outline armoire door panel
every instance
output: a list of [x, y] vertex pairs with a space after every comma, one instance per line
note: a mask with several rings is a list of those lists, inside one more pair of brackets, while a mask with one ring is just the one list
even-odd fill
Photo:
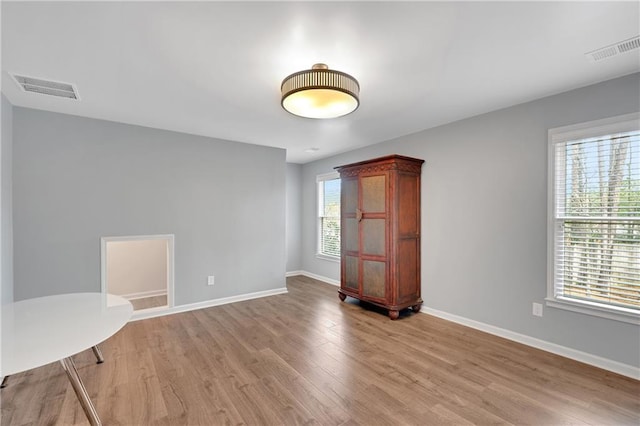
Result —
[[341, 209], [344, 214], [355, 214], [358, 207], [358, 182], [357, 178], [352, 178], [350, 179], [344, 179], [341, 183], [341, 190], [343, 195]]
[[345, 258], [345, 287], [358, 292], [359, 286], [359, 278], [358, 257], [346, 255]]
[[344, 239], [343, 247], [348, 251], [355, 252], [359, 252], [359, 223], [357, 219], [351, 218], [346, 218], [343, 225], [344, 229], [342, 235]]
[[364, 296], [383, 299], [385, 295], [386, 267], [385, 262], [365, 260], [362, 267], [363, 276], [362, 283], [362, 292]]
[[377, 175], [375, 176], [366, 176], [361, 178], [362, 194], [362, 210], [366, 213], [370, 213], [385, 212], [386, 188], [386, 179], [385, 175]]
[[386, 219], [363, 219], [361, 223], [362, 225], [361, 231], [362, 233], [362, 254], [371, 255], [384, 256], [386, 253], [386, 242], [385, 238], [386, 224]]

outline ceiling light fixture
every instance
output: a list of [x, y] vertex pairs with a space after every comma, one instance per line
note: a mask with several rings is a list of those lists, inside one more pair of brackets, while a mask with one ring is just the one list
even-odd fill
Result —
[[359, 107], [359, 95], [360, 87], [358, 81], [350, 75], [340, 71], [330, 70], [326, 64], [317, 63], [311, 69], [293, 73], [284, 79], [281, 86], [282, 99], [281, 103], [283, 108], [292, 114], [308, 118], [322, 119], [329, 118], [336, 118], [351, 113]]

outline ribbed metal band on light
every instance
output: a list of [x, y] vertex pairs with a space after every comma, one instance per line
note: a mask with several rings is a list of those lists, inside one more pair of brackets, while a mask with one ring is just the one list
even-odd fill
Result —
[[281, 87], [282, 97], [283, 101], [288, 95], [302, 90], [313, 89], [325, 89], [338, 90], [346, 93], [352, 96], [359, 102], [359, 92], [360, 88], [358, 83], [354, 78], [347, 74], [339, 71], [329, 70], [315, 70], [311, 69], [295, 73], [285, 78]]
[[[281, 86], [281, 104], [284, 109], [292, 114], [307, 118], [336, 118], [351, 113], [359, 107], [359, 84], [356, 79], [349, 75], [339, 71], [329, 70], [326, 64], [318, 63], [313, 65], [312, 69], [293, 73], [284, 79]], [[299, 101], [305, 99], [312, 104], [299, 103]], [[341, 95], [328, 95], [320, 92], [327, 92]], [[292, 104], [291, 99], [296, 99]]]

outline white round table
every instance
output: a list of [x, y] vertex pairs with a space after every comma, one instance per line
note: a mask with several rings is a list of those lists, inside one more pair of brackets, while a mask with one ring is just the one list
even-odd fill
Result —
[[71, 356], [93, 347], [99, 361], [102, 357], [96, 345], [112, 336], [126, 324], [132, 315], [133, 308], [130, 302], [119, 296], [100, 293], [74, 293], [43, 297], [19, 301], [1, 306], [1, 346], [0, 371], [2, 375], [7, 376], [42, 366], [55, 361], [61, 362], [88, 418], [92, 425], [101, 425], [100, 420], [73, 363]]

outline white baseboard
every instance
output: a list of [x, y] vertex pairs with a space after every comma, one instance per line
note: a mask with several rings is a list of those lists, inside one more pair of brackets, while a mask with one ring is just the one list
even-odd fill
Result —
[[[565, 357], [610, 371], [638, 380], [640, 380], [640, 368], [632, 365], [625, 364], [605, 358], [532, 337], [501, 328], [452, 314], [430, 308], [423, 305], [421, 312], [425, 313], [501, 337]], [[339, 286], [340, 282], [336, 280], [318, 275], [305, 271], [294, 271], [287, 273], [287, 276], [303, 275], [312, 278], [334, 285]]]
[[306, 276], [335, 286], [340, 286], [340, 281], [323, 276], [315, 274], [306, 271], [300, 270], [302, 271], [295, 271], [287, 272], [285, 275], [286, 277], [302, 275], [302, 276]]
[[167, 295], [167, 292], [166, 287], [165, 289], [145, 291], [143, 292], [139, 292], [122, 295], [119, 295], [122, 297], [128, 300], [133, 300], [143, 298], [159, 296]]
[[625, 364], [577, 350], [553, 343], [480, 322], [463, 317], [423, 306], [420, 312], [428, 314], [447, 320], [520, 343], [565, 357], [623, 375], [640, 381], [640, 368], [632, 365]]
[[195, 310], [232, 303], [287, 293], [287, 287], [250, 293], [234, 296], [215, 299], [199, 302], [171, 307], [167, 308], [163, 307], [148, 309], [137, 312], [134, 311], [130, 321], [134, 321], [162, 316]]
[[[640, 381], [640, 368], [635, 366], [622, 363], [556, 344], [491, 325], [423, 306], [420, 312], [428, 314], [520, 343], [603, 369], [635, 379]], [[183, 305], [166, 308], [149, 309], [133, 314], [131, 321], [139, 320], [194, 310], [275, 295], [288, 293], [286, 288], [281, 288], [257, 292]], [[340, 281], [305, 271], [291, 271], [286, 273], [286, 277], [302, 275], [336, 286], [340, 285]]]

